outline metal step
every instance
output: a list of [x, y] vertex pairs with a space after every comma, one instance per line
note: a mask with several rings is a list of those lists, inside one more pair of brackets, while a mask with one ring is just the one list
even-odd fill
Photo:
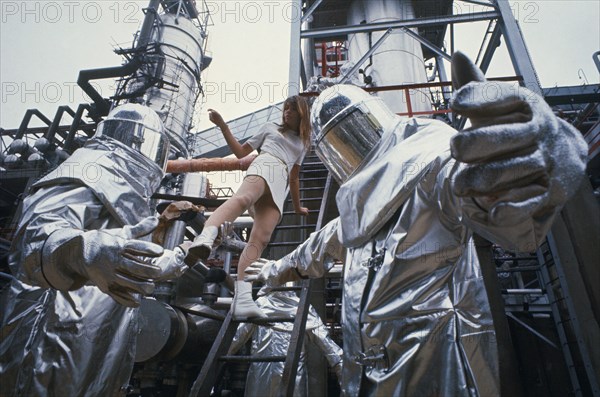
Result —
[[[282, 214], [282, 216], [291, 215], [297, 215], [295, 211], [284, 211]], [[321, 212], [318, 210], [310, 210], [309, 208], [309, 214], [317, 213]]]
[[308, 174], [316, 174], [320, 173], [323, 174], [323, 173], [327, 174], [328, 172], [329, 171], [325, 168], [321, 169], [301, 169], [300, 172], [301, 175]]
[[325, 182], [327, 179], [327, 177], [315, 177], [313, 178], [302, 178], [302, 182], [322, 181]]
[[253, 356], [229, 355], [221, 356], [218, 360], [220, 361], [238, 363], [266, 362], [285, 362], [287, 357], [288, 356]]
[[276, 229], [279, 230], [287, 230], [304, 229], [308, 229], [313, 228], [313, 230], [316, 226], [316, 224], [308, 224], [304, 225], [291, 225], [277, 226]]
[[[303, 202], [312, 201], [310, 202], [318, 201], [322, 201], [322, 197], [318, 197], [316, 198], [301, 198], [300, 201]], [[292, 202], [292, 200], [293, 199], [289, 198], [285, 201], [288, 202]]]
[[278, 242], [270, 243], [269, 242], [268, 247], [284, 247], [297, 246], [305, 241], [297, 241], [295, 242]]
[[324, 187], [307, 187], [303, 188], [299, 188], [299, 191], [303, 192], [304, 191], [315, 191], [319, 190], [320, 191], [324, 191]]

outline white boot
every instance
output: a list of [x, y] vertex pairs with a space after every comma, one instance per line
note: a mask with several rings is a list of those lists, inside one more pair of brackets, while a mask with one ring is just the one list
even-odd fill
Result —
[[217, 237], [218, 233], [218, 228], [215, 226], [206, 226], [198, 236], [194, 240], [190, 247], [188, 252], [188, 256], [194, 263], [199, 260], [205, 261], [210, 255], [212, 248], [214, 242]]
[[257, 306], [252, 297], [252, 284], [244, 281], [235, 281], [235, 293], [232, 305], [233, 319], [237, 320], [253, 318], [265, 318], [267, 317], [261, 309]]

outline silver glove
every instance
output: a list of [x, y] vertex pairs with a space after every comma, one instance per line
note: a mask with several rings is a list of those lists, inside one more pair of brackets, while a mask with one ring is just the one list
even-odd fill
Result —
[[501, 82], [486, 82], [482, 72], [464, 55], [458, 52], [453, 55], [452, 66], [453, 83], [457, 89], [451, 105], [453, 111], [470, 119], [472, 126], [452, 138], [451, 146], [452, 155], [459, 163], [453, 179], [453, 191], [458, 197], [472, 197], [480, 207], [487, 211], [490, 222], [496, 225], [514, 225], [532, 216], [550, 212], [563, 205], [577, 189], [584, 175], [587, 147], [580, 133], [572, 126], [556, 117], [543, 98], [524, 88]]
[[155, 259], [152, 263], [161, 269], [161, 274], [153, 281], [165, 281], [174, 279], [179, 277], [189, 268], [184, 262], [186, 255], [186, 253], [182, 247], [175, 247], [175, 250], [164, 250], [164, 253], [160, 257]]
[[162, 247], [156, 244], [138, 239], [152, 232], [158, 224], [157, 217], [148, 217], [137, 224], [117, 229], [95, 230], [84, 232], [71, 229], [60, 229], [51, 234], [44, 244], [42, 256], [42, 269], [49, 284], [59, 289], [61, 285], [71, 290], [77, 289], [89, 281], [124, 306], [137, 307], [141, 301], [138, 294], [147, 295], [154, 291], [154, 280], [161, 276], [161, 267], [149, 263], [148, 258], [160, 257], [164, 251]]
[[296, 266], [287, 256], [277, 261], [272, 261], [261, 258], [248, 266], [245, 271], [244, 281], [251, 282], [259, 281], [264, 282], [268, 282], [271, 286], [276, 285], [280, 285], [290, 281], [296, 281], [302, 279], [296, 270]]

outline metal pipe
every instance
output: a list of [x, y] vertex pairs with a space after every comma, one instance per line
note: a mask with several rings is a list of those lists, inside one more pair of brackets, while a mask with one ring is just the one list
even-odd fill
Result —
[[111, 105], [109, 100], [103, 98], [89, 82], [91, 80], [103, 79], [107, 78], [122, 77], [133, 73], [139, 69], [142, 64], [140, 57], [135, 57], [122, 66], [105, 68], [84, 70], [80, 71], [78, 78], [77, 83], [82, 89], [93, 101], [95, 105], [95, 109], [91, 116], [93, 118], [97, 119], [108, 114]]
[[143, 10], [145, 13], [145, 17], [139, 34], [137, 43], [136, 48], [140, 48], [144, 47], [149, 43], [151, 36], [152, 30], [160, 4], [160, 0], [150, 0], [148, 7]]
[[70, 153], [72, 151], [72, 147], [75, 137], [76, 132], [79, 128], [79, 126], [84, 110], [90, 110], [89, 104], [80, 104], [77, 109], [72, 123], [67, 135], [64, 145], [64, 150]]
[[61, 120], [64, 113], [65, 112], [69, 113], [74, 118], [76, 114], [70, 107], [65, 105], [66, 106], [59, 106], [53, 121], [45, 136], [46, 139], [51, 143], [53, 141], [59, 126]]
[[[393, 2], [389, 2], [382, 0], [354, 0], [348, 8], [347, 23], [358, 29], [371, 24], [386, 24], [388, 28], [381, 32], [373, 32], [373, 34], [355, 34], [348, 37], [348, 58], [351, 62], [361, 57], [366, 53], [376, 44], [379, 48], [371, 54], [372, 64], [369, 70], [369, 75], [374, 86], [384, 86], [395, 84], [427, 82], [427, 76], [423, 58], [422, 44], [413, 37], [395, 29], [394, 24], [400, 22], [412, 20], [415, 16], [414, 3], [410, 0], [401, 0]], [[418, 90], [404, 91], [405, 96], [394, 93], [378, 93], [378, 95], [394, 113], [403, 113], [408, 112], [411, 117], [414, 112], [432, 111], [431, 100], [425, 93]], [[382, 43], [382, 36], [388, 36]], [[402, 25], [399, 29], [406, 28]]]
[[241, 159], [233, 158], [210, 158], [188, 159], [172, 160], [168, 161], [166, 172], [171, 173], [184, 173], [197, 172], [220, 171], [247, 170], [250, 164], [256, 156], [254, 155], [250, 155]]
[[524, 322], [519, 319], [513, 314], [509, 312], [508, 311], [507, 316], [512, 319], [517, 323], [522, 326], [533, 334], [552, 347], [558, 349], [558, 346], [551, 341], [533, 328]]
[[504, 294], [513, 294], [524, 295], [528, 295], [532, 294], [541, 295], [544, 293], [542, 289], [503, 289], [502, 292]]
[[33, 115], [37, 116], [39, 119], [49, 126], [53, 123], [43, 114], [39, 110], [35, 109], [27, 109], [26, 113], [14, 138], [15, 140], [22, 139], [27, 129]]

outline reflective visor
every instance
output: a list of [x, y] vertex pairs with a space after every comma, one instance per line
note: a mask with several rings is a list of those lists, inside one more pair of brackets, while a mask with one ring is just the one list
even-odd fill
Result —
[[[337, 113], [321, 128], [319, 133], [314, 136], [316, 153], [340, 184], [344, 183], [356, 170], [378, 143], [386, 126], [394, 116], [379, 98], [367, 96], [360, 101], [353, 103]], [[326, 107], [327, 103], [322, 106]]]
[[323, 133], [316, 145], [316, 153], [340, 184], [346, 181], [362, 162], [366, 155], [375, 147], [381, 136], [382, 129], [380, 124], [357, 106], [344, 113], [339, 121], [337, 117], [334, 123], [327, 126], [323, 129]]

